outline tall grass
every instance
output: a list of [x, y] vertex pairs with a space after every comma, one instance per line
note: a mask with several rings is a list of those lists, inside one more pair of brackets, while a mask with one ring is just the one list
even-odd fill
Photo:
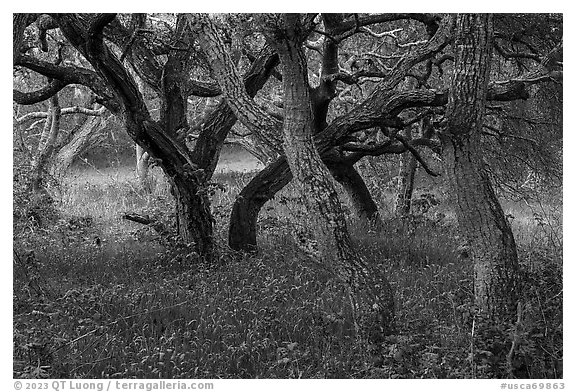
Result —
[[[473, 369], [470, 357], [473, 306], [472, 265], [460, 254], [457, 228], [451, 218], [401, 220], [385, 215], [382, 232], [373, 233], [349, 216], [357, 249], [367, 262], [377, 266], [391, 281], [396, 299], [398, 334], [388, 338], [385, 357], [377, 366], [356, 338], [342, 287], [302, 256], [290, 233], [300, 226], [306, 216], [296, 192], [289, 186], [264, 207], [259, 225], [259, 255], [239, 257], [225, 247], [227, 222], [233, 200], [253, 174], [220, 173], [215, 178], [226, 190], [216, 192], [212, 199], [220, 245], [220, 262], [210, 266], [203, 265], [181, 245], [170, 245], [150, 229], [121, 219], [121, 214], [130, 210], [163, 218], [172, 213], [167, 183], [158, 175], [151, 194], [141, 193], [131, 170], [114, 168], [103, 170], [84, 169], [80, 176], [69, 178], [59, 200], [60, 219], [48, 228], [39, 227], [15, 237], [14, 286], [14, 377], [91, 378], [101, 377], [134, 378], [340, 378], [361, 377], [402, 378], [452, 378], [489, 377], [497, 375], [489, 365]], [[562, 341], [561, 244], [549, 224], [559, 217], [552, 206], [542, 206], [547, 216], [539, 220], [533, 213], [512, 203], [506, 206], [508, 213], [518, 216], [513, 221], [526, 276], [525, 309], [518, 340], [527, 377], [549, 378], [561, 376]], [[438, 207], [447, 217], [451, 214], [445, 203]]]

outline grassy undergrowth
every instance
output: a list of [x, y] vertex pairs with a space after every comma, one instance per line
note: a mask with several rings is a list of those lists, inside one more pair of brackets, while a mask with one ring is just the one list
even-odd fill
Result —
[[[51, 224], [22, 221], [15, 227], [14, 288], [14, 377], [89, 378], [462, 378], [499, 376], [488, 358], [473, 367], [469, 358], [474, 349], [471, 339], [473, 313], [472, 266], [462, 255], [456, 229], [448, 207], [440, 205], [434, 219], [424, 216], [406, 222], [384, 216], [384, 230], [374, 234], [351, 219], [357, 247], [367, 262], [377, 264], [393, 285], [397, 307], [397, 334], [388, 338], [385, 361], [376, 368], [354, 335], [342, 287], [302, 258], [289, 235], [304, 212], [295, 193], [288, 189], [266, 205], [260, 220], [260, 255], [239, 257], [225, 248], [227, 221], [233, 199], [251, 174], [223, 174], [216, 177], [226, 188], [214, 195], [213, 204], [220, 245], [220, 262], [210, 266], [199, 264], [185, 246], [167, 240], [150, 228], [120, 219], [121, 213], [134, 211], [170, 221], [171, 203], [168, 188], [160, 176], [155, 180], [152, 194], [141, 194], [129, 169], [100, 172], [92, 170], [70, 180], [63, 188]], [[513, 217], [525, 279], [525, 309], [517, 332], [518, 352], [527, 378], [561, 378], [562, 374], [562, 260], [561, 215], [544, 206], [538, 212], [507, 202], [506, 211]]]

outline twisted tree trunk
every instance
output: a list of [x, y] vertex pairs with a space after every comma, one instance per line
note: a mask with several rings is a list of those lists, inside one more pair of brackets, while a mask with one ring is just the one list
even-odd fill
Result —
[[[362, 177], [354, 167], [354, 162], [348, 162], [342, 157], [337, 157], [341, 159], [331, 159], [325, 161], [334, 179], [341, 184], [348, 196], [356, 215], [361, 221], [369, 226], [380, 227], [382, 222], [378, 213], [378, 209]], [[311, 91], [313, 118], [313, 131], [316, 135], [326, 128], [329, 105], [337, 94], [337, 81], [330, 77], [340, 72], [339, 59], [339, 43], [330, 39], [324, 39], [322, 51], [322, 65], [319, 85]], [[344, 14], [332, 14], [324, 13], [322, 17], [327, 34], [333, 34], [344, 19]]]
[[517, 253], [513, 234], [494, 191], [486, 170], [480, 142], [481, 132], [483, 123], [490, 66], [491, 49], [493, 33], [492, 16], [485, 14], [460, 14], [457, 19], [455, 70], [451, 85], [447, 110], [447, 129], [442, 138], [446, 173], [454, 191], [458, 222], [468, 242], [471, 258], [474, 264], [475, 303], [485, 316], [498, 323], [514, 320], [517, 307], [519, 286]]
[[313, 118], [307, 72], [307, 64], [301, 45], [300, 16], [296, 14], [283, 15], [286, 38], [277, 46], [283, 69], [284, 103], [285, 112], [283, 129], [284, 139], [284, 150], [288, 164], [310, 214], [312, 228], [317, 242], [306, 248], [311, 250], [338, 279], [349, 286], [351, 305], [360, 329], [372, 343], [381, 344], [384, 335], [392, 331], [394, 309], [391, 289], [388, 283], [380, 274], [370, 270], [354, 250], [348, 230], [344, 213], [329, 171], [318, 153], [313, 138]]

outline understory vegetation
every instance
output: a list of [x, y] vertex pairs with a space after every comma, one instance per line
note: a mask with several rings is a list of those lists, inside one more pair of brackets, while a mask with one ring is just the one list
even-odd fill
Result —
[[[173, 198], [160, 172], [152, 172], [152, 193], [141, 192], [133, 168], [123, 165], [109, 167], [81, 164], [53, 192], [53, 199], [28, 200], [19, 190], [19, 179], [26, 173], [14, 172], [14, 377], [49, 378], [459, 378], [505, 377], [508, 371], [493, 365], [503, 362], [491, 356], [493, 349], [477, 345], [473, 287], [473, 268], [459, 239], [454, 214], [440, 184], [421, 182], [414, 195], [434, 194], [437, 201], [429, 210], [405, 219], [395, 218], [390, 210], [394, 188], [387, 188], [385, 177], [370, 185], [383, 217], [383, 227], [377, 231], [361, 225], [350, 211], [348, 216], [358, 251], [365, 260], [384, 271], [393, 287], [396, 304], [396, 334], [387, 337], [385, 357], [375, 362], [362, 341], [356, 338], [348, 303], [341, 285], [302, 255], [291, 234], [299, 225], [306, 225], [306, 214], [296, 192], [288, 187], [266, 206], [259, 221], [259, 255], [241, 255], [226, 248], [227, 222], [235, 196], [255, 173], [217, 173], [212, 197], [219, 256], [217, 264], [202, 265], [190, 245], [179, 242], [175, 236]], [[508, 341], [514, 345], [516, 371], [528, 378], [562, 378], [562, 217], [560, 196], [554, 195], [527, 200], [503, 200], [503, 205], [517, 238], [523, 285], [518, 321], [512, 330], [490, 330], [495, 342]], [[145, 226], [121, 218], [128, 211], [150, 216], [155, 222]]]

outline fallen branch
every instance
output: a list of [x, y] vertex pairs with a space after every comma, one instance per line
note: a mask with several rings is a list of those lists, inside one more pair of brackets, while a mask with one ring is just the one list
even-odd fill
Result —
[[147, 216], [139, 215], [141, 214], [130, 213], [126, 213], [121, 217], [124, 219], [146, 225], [154, 223], [155, 221]]

